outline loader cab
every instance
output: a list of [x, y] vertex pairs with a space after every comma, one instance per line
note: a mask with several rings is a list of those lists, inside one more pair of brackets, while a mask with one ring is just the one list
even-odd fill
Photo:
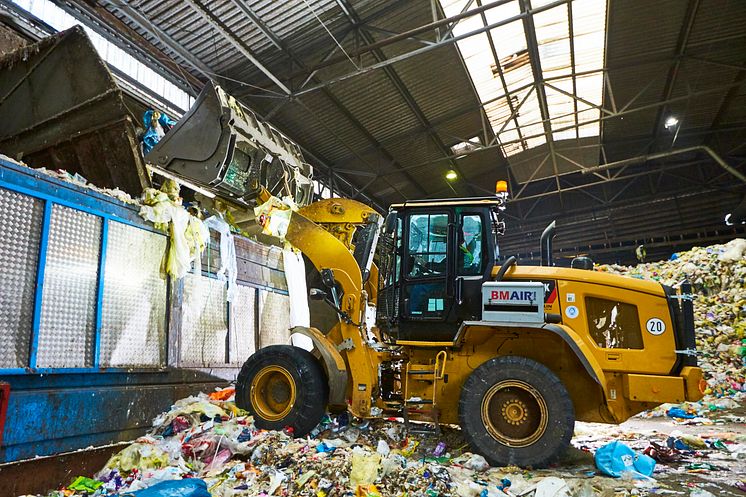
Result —
[[453, 339], [462, 321], [481, 319], [481, 285], [490, 275], [498, 253], [497, 236], [503, 226], [498, 215], [505, 201], [500, 198], [491, 198], [417, 201], [391, 206], [379, 244], [380, 286], [378, 308], [378, 326], [391, 340], [448, 341]]

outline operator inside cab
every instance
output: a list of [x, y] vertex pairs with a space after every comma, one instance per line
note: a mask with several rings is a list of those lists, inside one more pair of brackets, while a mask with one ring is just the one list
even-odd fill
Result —
[[[410, 216], [408, 245], [409, 255], [409, 278], [424, 278], [445, 275], [447, 270], [447, 241], [448, 215], [424, 215], [414, 215]], [[443, 309], [442, 285], [438, 283], [414, 285], [410, 295], [410, 313], [414, 315], [423, 315], [427, 313]]]

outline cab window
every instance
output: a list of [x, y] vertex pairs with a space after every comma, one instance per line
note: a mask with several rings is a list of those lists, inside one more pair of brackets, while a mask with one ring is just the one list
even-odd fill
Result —
[[448, 214], [414, 214], [409, 217], [408, 258], [407, 276], [411, 279], [445, 275], [447, 268], [447, 248]]
[[637, 307], [634, 305], [613, 300], [591, 297], [585, 297], [589, 331], [591, 336], [597, 345], [602, 348], [637, 349], [643, 349], [641, 329]]
[[460, 276], [481, 275], [483, 272], [483, 228], [482, 217], [477, 214], [470, 214], [461, 216], [457, 256], [457, 274]]
[[444, 282], [438, 281], [434, 282], [423, 282], [405, 286], [404, 298], [408, 303], [408, 314], [415, 318], [436, 318], [442, 316], [445, 310], [446, 294], [446, 287]]

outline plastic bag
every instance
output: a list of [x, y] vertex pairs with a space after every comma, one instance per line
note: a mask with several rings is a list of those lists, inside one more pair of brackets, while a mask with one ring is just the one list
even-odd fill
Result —
[[103, 482], [85, 477], [79, 476], [67, 487], [69, 490], [92, 493], [97, 489], [103, 485]]
[[152, 222], [156, 228], [169, 232], [170, 240], [166, 262], [166, 272], [177, 278], [182, 278], [191, 268], [193, 261], [200, 258], [205, 246], [209, 233], [202, 221], [188, 213], [181, 204], [178, 184], [172, 180], [165, 180], [160, 190], [149, 188], [143, 192], [143, 204], [140, 209], [139, 215], [146, 220]]
[[264, 234], [283, 239], [287, 232], [293, 210], [292, 206], [288, 205], [281, 200], [275, 197], [271, 197], [268, 201], [258, 206], [254, 210], [256, 219], [261, 227]]
[[219, 232], [221, 236], [220, 241], [220, 246], [221, 266], [217, 273], [218, 278], [222, 281], [228, 280], [227, 299], [228, 302], [233, 301], [237, 291], [237, 263], [234, 239], [230, 229], [230, 225], [221, 217], [213, 216], [205, 220], [204, 224], [207, 228], [211, 228]]
[[[302, 254], [291, 249], [283, 249], [283, 261], [289, 297], [290, 309], [290, 328], [301, 327], [310, 327], [310, 313], [308, 301], [308, 292], [306, 284], [306, 270]], [[314, 343], [306, 336], [306, 340], [300, 339], [293, 340], [301, 344], [310, 342], [311, 348], [301, 347], [311, 351]]]
[[486, 471], [490, 466], [484, 457], [478, 454], [472, 454], [469, 458], [464, 464], [464, 468], [470, 469], [474, 471], [481, 472]]
[[353, 452], [351, 469], [350, 474], [350, 486], [354, 488], [360, 485], [370, 485], [377, 479], [380, 467], [381, 457], [378, 453], [372, 454], [361, 452]]
[[154, 470], [163, 468], [169, 465], [169, 456], [164, 450], [157, 446], [149, 443], [135, 442], [110, 458], [106, 465], [105, 470], [115, 468], [125, 472], [129, 472], [136, 468], [141, 471], [144, 469]]
[[159, 483], [148, 488], [131, 493], [124, 494], [124, 495], [136, 497], [211, 497], [206, 484], [202, 479], [190, 479], [166, 481]]
[[609, 476], [620, 477], [625, 473], [631, 473], [634, 478], [649, 477], [652, 475], [656, 464], [654, 459], [643, 454], [639, 454], [626, 445], [618, 441], [614, 441], [601, 447], [596, 451], [595, 458], [595, 462], [598, 469], [603, 473]]
[[151, 109], [148, 109], [143, 115], [143, 121], [146, 131], [142, 137], [143, 145], [143, 154], [149, 153], [152, 149], [176, 123], [165, 114]]
[[692, 419], [696, 417], [694, 414], [690, 414], [679, 407], [672, 407], [666, 413], [668, 417], [683, 419]]
[[540, 481], [537, 485], [535, 490], [534, 497], [570, 497], [572, 494], [567, 484], [563, 479], [555, 477], [549, 477]]
[[390, 448], [388, 444], [383, 440], [379, 440], [377, 444], [377, 453], [384, 457], [388, 456], [390, 452]]
[[167, 261], [167, 272], [178, 278], [184, 277], [191, 267], [192, 260], [190, 247], [186, 234], [190, 216], [185, 209], [173, 207], [170, 228], [170, 236], [169, 251]]

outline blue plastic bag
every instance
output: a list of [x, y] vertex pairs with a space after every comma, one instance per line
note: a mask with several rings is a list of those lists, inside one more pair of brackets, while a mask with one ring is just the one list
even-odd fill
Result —
[[640, 479], [646, 477], [650, 477], [653, 473], [656, 462], [649, 456], [637, 453], [626, 445], [618, 441], [614, 441], [598, 449], [595, 454], [595, 462], [598, 469], [603, 473], [609, 476], [616, 477], [621, 477], [623, 473], [630, 472], [635, 478]]
[[696, 417], [695, 415], [688, 413], [682, 409], [678, 407], [671, 407], [667, 412], [667, 416], [669, 417], [683, 419], [692, 419]]
[[184, 479], [182, 480], [175, 480], [163, 481], [145, 489], [130, 493], [125, 493], [124, 496], [143, 497], [212, 497], [208, 491], [206, 483], [200, 479]]
[[171, 129], [176, 123], [176, 122], [163, 113], [159, 113], [159, 116], [157, 122], [160, 127], [160, 130], [154, 125], [153, 120], [154, 111], [150, 109], [143, 114], [143, 123], [146, 130], [142, 138], [143, 144], [143, 153], [146, 154], [159, 142], [165, 132]]

